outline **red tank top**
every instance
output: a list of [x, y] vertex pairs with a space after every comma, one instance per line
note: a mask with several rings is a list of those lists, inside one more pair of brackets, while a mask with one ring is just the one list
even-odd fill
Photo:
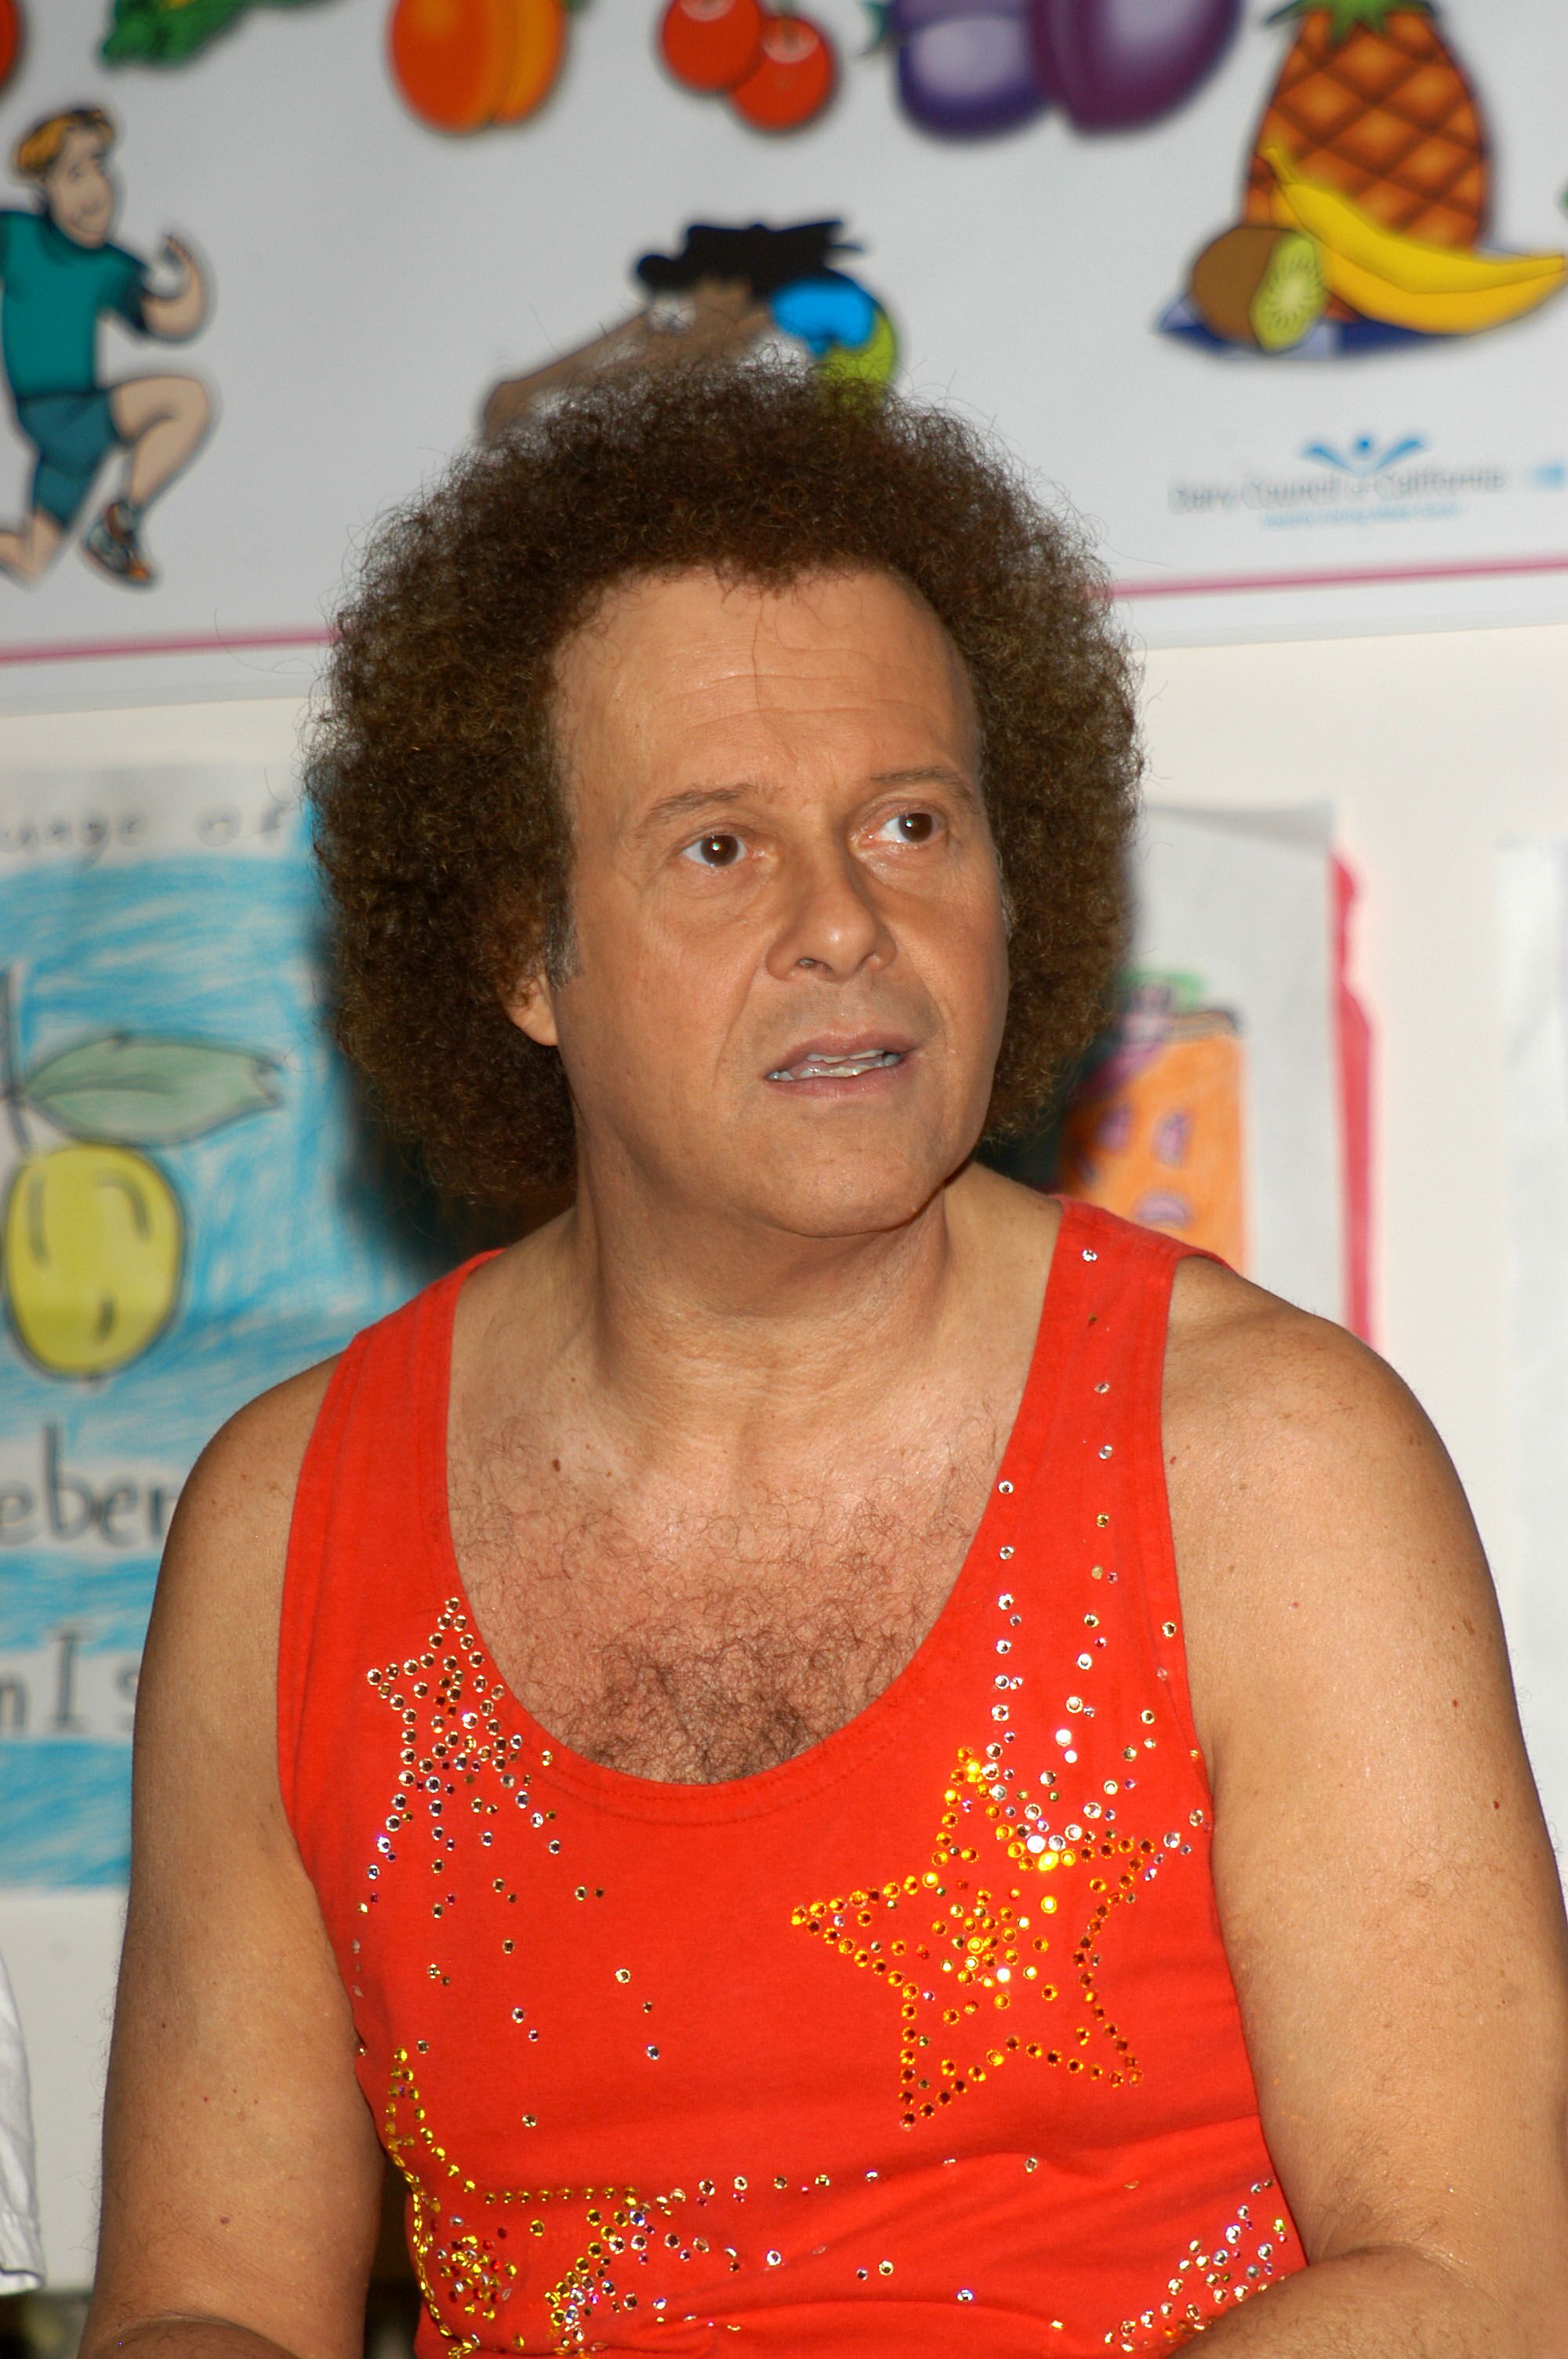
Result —
[[448, 1525], [445, 1437], [452, 1310], [470, 1262], [353, 1340], [333, 1375], [301, 1471], [289, 1550], [280, 1659], [280, 1761], [284, 1799], [353, 2006], [362, 2089], [408, 2192], [409, 2239], [425, 2300], [418, 2352], [773, 2354], [779, 2359], [1079, 2359], [1168, 2348], [1303, 2260], [1270, 2166], [1210, 1880], [1211, 1804], [1188, 1701], [1161, 1449], [1160, 1389], [1174, 1245], [1101, 1212], [1065, 1204], [1026, 1388], [985, 1514], [938, 1620], [901, 1675], [849, 1724], [784, 1764], [725, 1784], [665, 1784], [596, 1765], [550, 1737], [501, 1680], [466, 1601]]

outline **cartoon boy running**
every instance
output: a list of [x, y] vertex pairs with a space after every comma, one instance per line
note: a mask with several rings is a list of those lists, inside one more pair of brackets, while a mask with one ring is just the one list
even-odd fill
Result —
[[86, 504], [103, 461], [116, 447], [130, 452], [124, 482], [82, 538], [83, 553], [117, 582], [146, 587], [156, 579], [139, 540], [145, 510], [192, 458], [210, 425], [213, 408], [207, 388], [192, 376], [153, 375], [101, 385], [97, 366], [97, 321], [110, 311], [138, 332], [164, 341], [182, 341], [197, 332], [208, 313], [208, 293], [200, 266], [185, 245], [170, 235], [163, 247], [178, 276], [171, 294], [154, 294], [143, 261], [110, 242], [117, 195], [104, 163], [116, 132], [105, 111], [83, 105], [40, 121], [20, 141], [12, 158], [16, 175], [39, 190], [38, 211], [0, 210], [0, 353], [19, 429], [37, 452], [30, 517], [16, 529], [0, 529], [0, 569], [22, 582], [38, 580], [49, 567]]

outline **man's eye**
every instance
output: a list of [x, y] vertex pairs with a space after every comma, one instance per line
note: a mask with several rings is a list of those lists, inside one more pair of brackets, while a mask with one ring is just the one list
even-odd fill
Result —
[[734, 864], [741, 856], [743, 849], [740, 837], [727, 833], [713, 833], [703, 836], [685, 848], [682, 856], [698, 864], [713, 868], [725, 868]]
[[914, 810], [901, 812], [883, 823], [878, 832], [886, 835], [892, 831], [892, 840], [911, 844], [928, 842], [936, 832], [937, 821], [934, 813], [924, 810]]

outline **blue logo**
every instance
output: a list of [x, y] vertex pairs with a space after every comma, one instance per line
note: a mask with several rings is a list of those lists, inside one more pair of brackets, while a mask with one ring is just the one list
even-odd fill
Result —
[[1303, 446], [1303, 456], [1341, 473], [1360, 479], [1370, 479], [1429, 448], [1426, 438], [1414, 434], [1383, 444], [1370, 435], [1361, 435], [1339, 449], [1322, 441]]

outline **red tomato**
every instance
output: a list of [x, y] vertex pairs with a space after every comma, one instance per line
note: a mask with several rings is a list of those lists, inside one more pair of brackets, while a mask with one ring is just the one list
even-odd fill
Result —
[[706, 93], [729, 91], [753, 71], [761, 57], [765, 19], [760, 0], [671, 0], [659, 29], [659, 45], [665, 64], [674, 77], [688, 89]]
[[761, 59], [754, 70], [730, 92], [730, 104], [754, 128], [773, 131], [794, 130], [818, 114], [832, 93], [837, 79], [837, 56], [827, 35], [808, 17], [781, 13], [763, 21]]
[[8, 79], [16, 61], [21, 44], [22, 27], [16, 0], [0, 0], [0, 85]]

